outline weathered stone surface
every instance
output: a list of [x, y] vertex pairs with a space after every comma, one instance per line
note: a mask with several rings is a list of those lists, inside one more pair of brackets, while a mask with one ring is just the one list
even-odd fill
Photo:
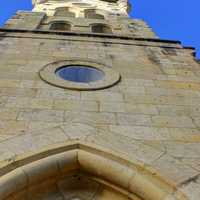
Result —
[[114, 113], [98, 112], [87, 112], [69, 111], [65, 111], [64, 121], [67, 122], [83, 123], [88, 124], [92, 124], [90, 125], [97, 124], [116, 124], [116, 118]]
[[[158, 150], [153, 148], [150, 146], [146, 145], [141, 142], [139, 142], [128, 137], [123, 135], [110, 132], [108, 132], [105, 130], [100, 129], [98, 134], [92, 134], [87, 137], [86, 140], [91, 142], [105, 147], [110, 149], [115, 152], [119, 153], [122, 149], [124, 156], [144, 162], [144, 159], [146, 163], [150, 163], [157, 159], [158, 158], [163, 154], [162, 150]], [[131, 154], [127, 152], [129, 152], [135, 152]]]
[[66, 110], [70, 111], [68, 110], [77, 111], [94, 111], [98, 112], [98, 107], [99, 109], [98, 102], [94, 101], [84, 101], [68, 100], [56, 100], [55, 99], [53, 108], [56, 110]]
[[[124, 200], [129, 198], [136, 200], [144, 199], [153, 200], [199, 200], [200, 180], [199, 182], [200, 164], [200, 71], [199, 65], [194, 59], [192, 49], [184, 48], [178, 43], [169, 41], [155, 40], [156, 37], [151, 30], [143, 21], [127, 19], [126, 15], [116, 16], [105, 16], [106, 19], [84, 19], [82, 11], [76, 9], [76, 17], [66, 18], [73, 24], [71, 32], [48, 32], [52, 20], [65, 20], [60, 16], [53, 16], [55, 9], [51, 4], [46, 11], [47, 15], [44, 19], [45, 13], [37, 12], [20, 12], [5, 25], [5, 30], [0, 31], [0, 175], [4, 174], [7, 168], [4, 166], [20, 167], [26, 157], [31, 163], [34, 159], [42, 161], [42, 156], [51, 155], [63, 152], [63, 156], [52, 171], [61, 170], [59, 162], [70, 163], [66, 158], [66, 150], [75, 150], [74, 162], [80, 162], [84, 167], [87, 162], [91, 164], [87, 170], [96, 170], [97, 179], [90, 179], [94, 174], [86, 178], [79, 174], [62, 176], [63, 180], [53, 179], [28, 188], [29, 195], [25, 197], [23, 192], [10, 196], [11, 200], [46, 199], [53, 199], [60, 200], [72, 198], [77, 199], [81, 198], [81, 192], [85, 191], [84, 198], [93, 198], [95, 192], [97, 200], [108, 199]], [[82, 60], [91, 63], [98, 63], [117, 72], [121, 75], [121, 80], [114, 86], [100, 90], [89, 91], [69, 90], [47, 83], [40, 78], [39, 73], [44, 66], [72, 60]], [[112, 26], [113, 35], [92, 34], [90, 25], [93, 23], [107, 23]], [[122, 188], [113, 188], [102, 186], [97, 180], [101, 179], [103, 170], [109, 176], [107, 181], [118, 180], [117, 187], [121, 182], [127, 187], [125, 193], [121, 192]], [[86, 150], [93, 155], [95, 162], [78, 158], [78, 151]], [[52, 169], [50, 159], [49, 164], [35, 170], [35, 176], [39, 175], [43, 169]], [[95, 163], [99, 155], [106, 158], [108, 163]], [[38, 6], [35, 11], [43, 11], [43, 5]], [[132, 196], [130, 189], [140, 196]], [[111, 160], [116, 162], [115, 169], [111, 164]], [[72, 170], [85, 170], [73, 166]], [[114, 5], [108, 4], [105, 9], [109, 9]], [[27, 171], [29, 179], [32, 171]], [[0, 193], [6, 188], [0, 187]], [[124, 174], [128, 179], [122, 180]], [[72, 194], [73, 188], [77, 195]], [[105, 1], [100, 5], [105, 7]], [[80, 184], [78, 178], [83, 178]], [[37, 26], [41, 30], [34, 30]], [[101, 168], [106, 165], [108, 169]], [[118, 168], [119, 164], [124, 166]], [[15, 188], [17, 184], [11, 185]], [[125, 167], [129, 167], [128, 172]]]
[[21, 111], [18, 116], [18, 120], [21, 121], [41, 121], [42, 118], [44, 122], [60, 122], [64, 121], [64, 111], [49, 110], [45, 110], [31, 109], [33, 110], [29, 110]]
[[189, 117], [184, 116], [180, 116], [176, 118], [172, 118], [171, 116], [165, 116], [159, 115], [161, 116], [153, 116], [152, 118], [152, 122], [153, 126], [164, 127], [172, 127], [176, 128], [174, 127], [181, 128], [195, 128], [195, 124], [194, 126], [192, 119]]

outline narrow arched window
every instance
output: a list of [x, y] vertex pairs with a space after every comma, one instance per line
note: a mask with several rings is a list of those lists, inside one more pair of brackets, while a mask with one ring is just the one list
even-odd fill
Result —
[[97, 15], [96, 10], [92, 9], [88, 9], [84, 11], [85, 15], [85, 18], [94, 19], [104, 19], [104, 16], [100, 14], [98, 14]]
[[132, 31], [137, 30], [136, 24], [134, 23], [130, 23], [129, 25], [128, 23], [128, 28]]
[[107, 25], [103, 24], [93, 24], [92, 26], [91, 24], [91, 29], [93, 33], [112, 33], [112, 32], [111, 28]]
[[57, 8], [55, 12], [54, 16], [67, 17], [75, 17], [75, 13], [71, 12], [70, 12], [68, 7], [59, 7], [61, 8]]
[[50, 29], [51, 30], [66, 31], [71, 31], [71, 24], [64, 22], [55, 22], [51, 24]]

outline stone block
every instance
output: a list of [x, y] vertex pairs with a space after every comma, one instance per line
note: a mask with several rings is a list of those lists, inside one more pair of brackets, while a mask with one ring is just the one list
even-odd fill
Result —
[[200, 117], [192, 117], [193, 120], [195, 125], [197, 125], [195, 126], [199, 128], [200, 126]]
[[199, 91], [200, 89], [200, 84], [198, 83], [191, 82], [187, 82], [171, 81], [155, 81], [155, 85], [158, 87], [171, 88], [182, 89], [197, 90]]
[[13, 79], [9, 80], [5, 79], [0, 79], [0, 88], [6, 88], [4, 87], [9, 88], [15, 88], [19, 87], [20, 83], [20, 80], [11, 80]]
[[144, 126], [124, 125], [126, 126], [118, 125], [110, 125], [109, 128], [111, 132], [123, 135], [131, 138], [136, 140], [153, 141], [158, 141], [169, 140], [172, 138], [170, 132], [167, 128], [160, 128]]
[[126, 103], [114, 102], [100, 102], [100, 111], [103, 112], [108, 112], [125, 113], [130, 113], [141, 114], [154, 115], [158, 114], [158, 111], [155, 105], [139, 104]]
[[117, 121], [119, 125], [131, 125], [129, 126], [137, 125], [150, 126], [151, 124], [151, 117], [147, 115], [139, 114], [132, 114], [122, 113], [118, 113], [117, 116]]
[[93, 101], [85, 101], [69, 100], [54, 100], [54, 104], [53, 108], [56, 110], [63, 110], [80, 111], [95, 111], [97, 112], [99, 108], [98, 103], [99, 102]]
[[183, 182], [189, 178], [187, 177], [192, 177], [198, 174], [198, 172], [192, 168], [183, 164], [182, 162], [177, 159], [171, 157], [167, 155], [165, 155], [160, 158], [152, 163], [152, 166], [159, 172], [163, 174], [163, 176], [164, 176], [171, 180], [175, 182], [176, 184], [177, 185]]
[[39, 88], [37, 93], [37, 97], [40, 98], [49, 98], [55, 100], [53, 99], [57, 100], [61, 99], [62, 100], [80, 100], [80, 92], [74, 91], [69, 91], [62, 89], [58, 88], [60, 89], [55, 88], [53, 89], [43, 89]]
[[0, 116], [0, 120], [16, 120], [18, 114], [18, 110], [16, 109], [1, 108], [0, 109], [0, 114], [1, 112]]
[[115, 115], [111, 113], [101, 112], [102, 113], [96, 112], [86, 112], [70, 111], [66, 111], [65, 114], [65, 122], [81, 123], [85, 123], [90, 125], [97, 124], [115, 124], [117, 123]]
[[89, 135], [97, 134], [98, 132], [98, 128], [94, 126], [82, 123], [66, 123], [61, 126], [61, 127], [65, 134], [71, 139], [81, 140], [88, 136]]
[[6, 135], [9, 134], [15, 135], [20, 134], [24, 134], [27, 130], [28, 123], [23, 121], [9, 120], [5, 119], [7, 120], [1, 120], [0, 123], [0, 134]]
[[19, 114], [17, 119], [21, 121], [21, 120], [26, 121], [41, 121], [41, 119], [45, 122], [62, 122], [64, 119], [64, 111], [48, 110], [30, 109], [31, 110], [21, 111]]
[[32, 89], [22, 88], [3, 88], [1, 92], [1, 93], [3, 96], [14, 97], [32, 97], [32, 98], [36, 97], [37, 91], [37, 89], [34, 89], [30, 88]]
[[122, 102], [123, 100], [123, 95], [120, 93], [111, 92], [101, 91], [95, 91], [97, 92], [93, 91], [94, 92], [90, 91], [92, 92], [82, 92], [81, 94], [81, 98], [82, 100], [101, 101]]
[[195, 126], [191, 118], [184, 116], [175, 117], [171, 116], [163, 116], [159, 115], [161, 116], [152, 116], [152, 124], [153, 126], [162, 127], [172, 127], [176, 128], [174, 127], [181, 128], [195, 128]]
[[38, 109], [50, 109], [50, 111], [53, 107], [53, 100], [49, 99], [40, 99], [34, 98], [36, 99], [31, 99], [29, 102], [29, 107], [27, 108]]

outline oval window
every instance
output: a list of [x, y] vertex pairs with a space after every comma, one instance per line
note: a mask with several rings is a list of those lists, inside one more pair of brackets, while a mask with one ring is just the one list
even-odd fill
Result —
[[40, 70], [39, 74], [42, 80], [52, 85], [63, 88], [75, 90], [91, 90], [104, 89], [113, 86], [119, 82], [121, 78], [120, 74], [109, 66], [91, 61], [65, 60], [67, 61], [59, 61], [52, 63], [50, 63], [45, 66]]
[[82, 83], [86, 83], [93, 82], [103, 79], [105, 75], [104, 72], [98, 69], [92, 67], [80, 65], [69, 65], [60, 68], [55, 71], [56, 75], [65, 80]]

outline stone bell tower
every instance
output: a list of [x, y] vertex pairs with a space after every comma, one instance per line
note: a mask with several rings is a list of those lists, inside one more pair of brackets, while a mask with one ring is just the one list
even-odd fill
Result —
[[179, 41], [171, 41], [158, 38], [147, 24], [143, 20], [131, 19], [127, 16], [131, 6], [126, 0], [33, 0], [34, 7], [32, 11], [18, 11], [0, 30], [0, 200], [7, 200], [158, 200], [199, 200], [200, 196], [200, 100], [200, 65], [194, 58], [195, 50], [190, 47], [183, 47]]

